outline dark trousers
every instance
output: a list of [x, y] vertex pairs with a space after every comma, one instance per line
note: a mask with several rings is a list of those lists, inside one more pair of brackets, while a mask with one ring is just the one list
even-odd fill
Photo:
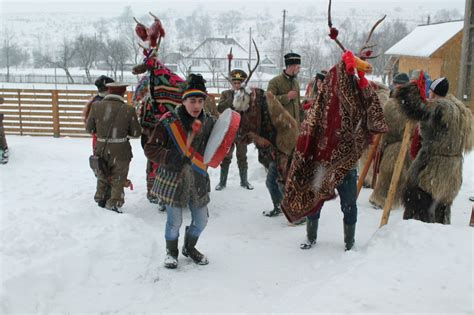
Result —
[[[354, 168], [353, 170], [350, 170], [344, 178], [341, 184], [336, 188], [339, 194], [341, 209], [344, 215], [343, 220], [345, 224], [350, 225], [356, 224], [357, 220], [357, 207], [356, 203], [357, 197], [357, 181], [358, 177], [357, 172]], [[320, 217], [321, 211], [320, 211], [308, 216], [308, 220], [318, 220]]]
[[121, 207], [124, 203], [124, 185], [128, 175], [130, 161], [126, 160], [117, 160], [114, 158], [109, 157], [106, 161], [108, 170], [107, 175], [102, 175], [97, 178], [97, 186], [96, 193], [94, 197], [95, 201], [98, 202], [104, 200], [107, 202], [107, 206], [114, 206]]
[[228, 154], [226, 156], [221, 164], [221, 167], [226, 168], [230, 166], [234, 149], [236, 148], [237, 163], [238, 165], [239, 170], [245, 170], [248, 168], [247, 157], [247, 144], [242, 142], [234, 142], [230, 149]]

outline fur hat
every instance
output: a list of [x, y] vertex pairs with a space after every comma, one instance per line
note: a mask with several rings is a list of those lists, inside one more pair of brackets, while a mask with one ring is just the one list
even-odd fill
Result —
[[295, 64], [301, 64], [301, 57], [299, 54], [293, 53], [287, 53], [285, 56], [284, 54], [285, 66], [289, 66]]
[[187, 98], [188, 97], [201, 97], [206, 98], [207, 96], [207, 92], [205, 84], [206, 82], [204, 78], [203, 78], [201, 74], [197, 74], [191, 73], [188, 77], [182, 89], [183, 94], [182, 97], [183, 100]]
[[393, 78], [393, 84], [406, 84], [410, 79], [408, 75], [406, 73], [402, 72], [401, 73], [397, 73]]
[[105, 91], [107, 90], [107, 86], [105, 86], [109, 83], [113, 83], [114, 81], [113, 79], [104, 75], [102, 75], [98, 77], [94, 83], [94, 84], [97, 88], [99, 92]]
[[444, 97], [447, 95], [449, 88], [449, 82], [447, 78], [443, 77], [442, 77], [433, 81], [430, 86], [430, 90], [434, 92], [435, 94], [439, 96]]
[[230, 72], [231, 80], [234, 81], [238, 81], [242, 82], [249, 76], [243, 70], [237, 69], [235, 69]]

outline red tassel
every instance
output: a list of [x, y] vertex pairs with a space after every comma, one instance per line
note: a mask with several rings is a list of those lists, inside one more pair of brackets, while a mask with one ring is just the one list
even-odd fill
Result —
[[413, 133], [413, 136], [412, 141], [410, 147], [410, 156], [413, 161], [416, 157], [418, 153], [421, 148], [421, 138], [419, 129], [419, 125], [417, 125]]
[[334, 40], [337, 38], [339, 32], [335, 27], [331, 27], [330, 29], [330, 33], [328, 34], [331, 39]]
[[344, 61], [346, 68], [346, 72], [347, 70], [348, 74], [353, 75], [355, 74], [355, 70], [356, 66], [355, 58], [352, 52], [348, 50], [343, 53], [342, 57], [343, 63]]
[[365, 76], [365, 73], [361, 71], [357, 71], [359, 77], [359, 81], [358, 85], [360, 89], [364, 89], [368, 87], [369, 83]]

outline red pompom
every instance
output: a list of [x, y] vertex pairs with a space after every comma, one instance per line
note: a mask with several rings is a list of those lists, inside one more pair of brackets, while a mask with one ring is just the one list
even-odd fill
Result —
[[195, 134], [199, 133], [202, 125], [202, 122], [200, 120], [196, 119], [195, 119], [192, 124], [192, 132]]
[[365, 77], [365, 73], [362, 71], [358, 71], [359, 81], [358, 85], [361, 90], [367, 88], [369, 84], [369, 82]]
[[229, 53], [227, 56], [228, 61], [229, 60], [232, 60], [233, 58], [233, 54]]
[[354, 54], [350, 51], [348, 50], [343, 53], [342, 58], [343, 62], [345, 63], [346, 69], [349, 75], [354, 75], [355, 73], [356, 64]]
[[330, 29], [330, 33], [328, 34], [331, 39], [334, 40], [337, 38], [339, 32], [335, 27], [331, 27]]
[[373, 51], [371, 50], [366, 50], [361, 53], [361, 57], [365, 57], [366, 58], [370, 57], [373, 53]]

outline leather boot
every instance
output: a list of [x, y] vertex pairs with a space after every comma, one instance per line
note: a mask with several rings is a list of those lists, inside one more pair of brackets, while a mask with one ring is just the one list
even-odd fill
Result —
[[192, 259], [196, 264], [202, 265], [206, 265], [209, 263], [207, 257], [198, 251], [195, 247], [196, 244], [199, 238], [191, 235], [187, 232], [189, 227], [187, 225], [184, 243], [182, 250], [182, 254], [186, 257], [188, 257]]
[[220, 174], [220, 180], [219, 184], [215, 187], [215, 190], [219, 191], [223, 190], [226, 186], [227, 179], [229, 170], [229, 166], [225, 167], [221, 165]]
[[169, 269], [173, 269], [177, 268], [178, 264], [178, 253], [179, 255], [178, 246], [178, 240], [173, 240], [169, 241], [166, 241], [166, 249], [167, 255], [164, 262], [164, 267]]
[[309, 249], [314, 245], [316, 244], [318, 227], [319, 219], [313, 220], [312, 220], [308, 218], [306, 219], [306, 223], [307, 241], [306, 241], [300, 245], [301, 250], [302, 249]]
[[274, 206], [273, 210], [268, 211], [268, 210], [263, 211], [262, 213], [264, 216], [271, 217], [278, 216], [281, 212], [280, 206], [276, 204], [274, 204]]
[[241, 182], [240, 183], [241, 187], [243, 187], [249, 190], [253, 190], [255, 188], [248, 182], [247, 175], [247, 168], [243, 169], [239, 169], [240, 178]]
[[347, 251], [351, 250], [354, 244], [355, 240], [355, 230], [356, 224], [350, 225], [344, 223], [344, 236], [345, 250]]

